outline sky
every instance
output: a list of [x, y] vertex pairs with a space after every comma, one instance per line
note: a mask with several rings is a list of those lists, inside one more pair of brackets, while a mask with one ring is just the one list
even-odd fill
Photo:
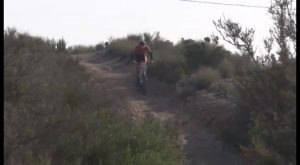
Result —
[[[128, 34], [133, 34], [146, 32], [153, 33], [159, 31], [160, 36], [175, 43], [182, 38], [188, 38], [197, 40], [209, 36], [213, 33], [219, 35], [212, 21], [222, 17], [229, 18], [236, 22], [238, 22], [244, 27], [255, 29], [255, 45], [261, 45], [262, 39], [268, 35], [268, 31], [272, 24], [271, 18], [266, 8], [259, 8], [241, 7], [196, 3], [177, 0], [80, 0], [4, 0], [4, 28], [9, 27], [14, 27], [21, 32], [27, 32], [31, 34], [54, 39], [64, 38], [68, 45], [75, 45], [79, 44], [86, 45], [94, 45], [98, 43], [107, 41], [110, 37], [115, 38], [124, 37]], [[204, 0], [211, 2], [264, 6], [269, 6], [272, 0]], [[220, 41], [228, 50], [235, 50], [231, 46], [223, 41]]]

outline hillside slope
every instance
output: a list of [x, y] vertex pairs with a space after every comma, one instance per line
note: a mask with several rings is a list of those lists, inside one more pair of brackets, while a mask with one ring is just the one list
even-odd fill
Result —
[[[113, 59], [99, 51], [94, 53], [89, 54], [73, 55], [74, 58], [79, 58], [81, 65], [85, 67], [87, 72], [91, 74], [93, 78], [90, 81], [100, 90], [114, 98], [115, 102], [114, 106], [118, 108], [121, 113], [126, 113], [133, 120], [140, 121], [148, 114], [152, 114], [159, 119], [172, 123], [172, 127], [179, 129], [179, 141], [182, 145], [184, 149], [188, 165], [233, 165], [248, 164], [242, 156], [230, 150], [219, 141], [211, 130], [215, 130], [226, 121], [233, 112], [230, 104], [224, 100], [215, 98], [213, 95], [204, 92], [198, 93], [198, 97], [191, 98], [190, 102], [181, 102], [176, 96], [175, 90], [163, 83], [150, 78], [149, 81], [148, 94], [144, 96], [138, 93], [134, 85], [133, 66], [126, 64], [126, 62]], [[196, 116], [192, 111], [198, 111]]]

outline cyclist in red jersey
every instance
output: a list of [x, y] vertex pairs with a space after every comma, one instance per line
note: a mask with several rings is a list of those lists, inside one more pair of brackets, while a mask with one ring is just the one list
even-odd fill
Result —
[[135, 71], [137, 76], [138, 70], [139, 63], [145, 63], [149, 62], [147, 60], [147, 54], [149, 54], [151, 58], [151, 62], [153, 62], [153, 56], [152, 52], [150, 48], [144, 41], [140, 41], [138, 45], [135, 48], [132, 54], [131, 55], [131, 60], [135, 59], [134, 60], [135, 64]]

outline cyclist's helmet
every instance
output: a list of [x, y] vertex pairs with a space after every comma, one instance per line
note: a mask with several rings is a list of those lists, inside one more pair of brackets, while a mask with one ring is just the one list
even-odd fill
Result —
[[139, 45], [143, 45], [142, 46], [146, 44], [144, 41], [140, 41], [139, 44]]

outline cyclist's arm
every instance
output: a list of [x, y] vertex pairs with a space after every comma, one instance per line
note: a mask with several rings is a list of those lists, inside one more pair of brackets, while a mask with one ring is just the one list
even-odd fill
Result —
[[150, 48], [149, 47], [148, 45], [147, 48], [148, 52], [150, 55], [152, 61], [153, 59], [153, 54]]

